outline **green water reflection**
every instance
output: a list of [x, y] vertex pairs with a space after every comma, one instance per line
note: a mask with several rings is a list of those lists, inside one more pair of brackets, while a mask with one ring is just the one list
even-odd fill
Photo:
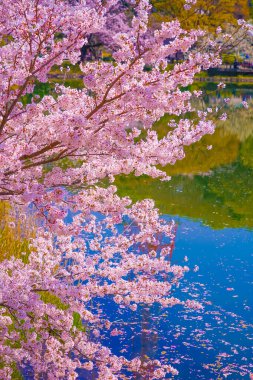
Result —
[[[222, 102], [224, 98], [230, 97], [231, 101], [227, 111], [229, 115], [229, 120], [218, 124], [215, 134], [206, 136], [199, 142], [192, 146], [186, 148], [186, 157], [175, 165], [166, 167], [166, 172], [173, 177], [170, 182], [162, 182], [145, 177], [126, 176], [115, 179], [120, 195], [127, 195], [136, 200], [148, 197], [153, 198], [162, 213], [181, 216], [199, 220], [215, 229], [230, 227], [236, 228], [243, 227], [253, 229], [253, 89], [252, 84], [228, 84], [225, 90], [220, 95], [215, 90], [218, 84], [210, 83], [196, 83], [191, 89], [201, 89], [207, 92], [204, 101], [212, 107]], [[42, 96], [53, 92], [55, 82], [62, 83], [73, 88], [82, 88], [82, 79], [67, 79], [51, 78], [49, 83], [36, 85], [34, 93]], [[166, 115], [156, 126], [160, 134], [165, 134], [167, 127], [168, 119]], [[251, 106], [248, 110], [242, 109], [241, 102], [245, 98]], [[28, 95], [23, 101], [29, 102], [32, 97]], [[207, 149], [211, 144], [213, 148], [211, 150]]]
[[[231, 105], [229, 111], [229, 120], [218, 126], [215, 133], [204, 137], [201, 141], [186, 149], [186, 157], [175, 165], [166, 167], [166, 172], [172, 176], [171, 182], [162, 182], [144, 177], [119, 177], [116, 182], [120, 195], [128, 195], [135, 200], [146, 197], [153, 198], [162, 213], [181, 216], [199, 220], [215, 229], [230, 227], [236, 228], [243, 227], [253, 229], [253, 102], [251, 98], [253, 89], [245, 88], [226, 90], [225, 96], [231, 96]], [[245, 111], [240, 105], [242, 98], [247, 99], [251, 107]], [[211, 95], [208, 99], [209, 104], [214, 105], [221, 100]], [[159, 128], [166, 128], [167, 118], [159, 122]], [[206, 148], [212, 144], [212, 151]]]

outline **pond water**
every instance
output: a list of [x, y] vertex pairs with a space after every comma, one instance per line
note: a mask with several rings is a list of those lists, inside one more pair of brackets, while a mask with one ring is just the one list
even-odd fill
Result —
[[[172, 167], [166, 167], [167, 173], [173, 176], [170, 182], [161, 182], [144, 178], [118, 178], [117, 183], [121, 195], [129, 195], [135, 200], [147, 197], [155, 199], [156, 204], [167, 219], [175, 219], [179, 226], [171, 263], [183, 264], [185, 259], [192, 270], [196, 264], [200, 271], [188, 273], [174, 295], [184, 299], [189, 296], [202, 302], [205, 310], [198, 312], [187, 312], [178, 306], [165, 311], [156, 307], [140, 309], [138, 315], [122, 311], [121, 321], [129, 323], [129, 331], [122, 337], [110, 338], [115, 351], [123, 345], [131, 356], [137, 355], [162, 358], [172, 364], [179, 372], [177, 379], [239, 379], [243, 378], [248, 379], [253, 372], [252, 355], [253, 300], [252, 295], [253, 243], [253, 115], [251, 110], [241, 110], [240, 101], [246, 100], [252, 105], [253, 90], [246, 87], [230, 87], [223, 96], [232, 98], [229, 112], [229, 120], [218, 127], [214, 135], [205, 137], [198, 143], [187, 149], [186, 158]], [[223, 100], [210, 95], [207, 101], [212, 105]], [[162, 120], [158, 128], [164, 124]]]
[[[160, 357], [166, 362], [170, 363], [180, 372], [176, 379], [224, 379], [228, 376], [232, 379], [249, 379], [249, 373], [253, 371], [250, 361], [252, 357], [252, 289], [250, 289], [250, 265], [252, 265], [252, 255], [253, 247], [252, 232], [245, 229], [233, 229], [215, 230], [202, 224], [182, 217], [177, 219], [179, 225], [176, 246], [173, 256], [173, 263], [183, 264], [185, 255], [189, 256], [187, 264], [192, 268], [197, 264], [200, 268], [198, 272], [191, 271], [185, 278], [173, 295], [182, 299], [191, 298], [200, 300], [204, 306], [204, 310], [200, 312], [188, 311], [180, 307], [165, 310], [158, 307], [146, 308], [140, 308], [137, 314], [122, 309], [119, 314], [112, 304], [107, 304], [104, 310], [106, 314], [117, 320], [119, 329], [123, 324], [125, 333], [119, 337], [103, 337], [118, 354], [123, 353], [130, 358], [136, 356], [155, 358]], [[84, 374], [81, 379], [89, 379]]]

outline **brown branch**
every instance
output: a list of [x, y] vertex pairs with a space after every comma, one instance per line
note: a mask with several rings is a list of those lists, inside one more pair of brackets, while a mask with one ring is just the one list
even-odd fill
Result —
[[64, 148], [58, 155], [54, 157], [52, 157], [46, 160], [42, 160], [38, 162], [32, 163], [24, 166], [20, 169], [27, 169], [33, 167], [35, 167], [39, 165], [43, 165], [49, 163], [57, 161], [64, 158], [68, 156], [68, 153], [67, 155], [63, 155], [68, 151], [68, 148]]
[[[133, 60], [130, 64], [127, 69], [117, 76], [109, 85], [101, 101], [86, 117], [88, 119], [89, 119], [101, 108], [107, 103], [111, 101], [110, 99], [108, 100], [107, 101], [107, 97], [110, 91], [113, 87], [127, 72], [148, 50], [149, 52], [149, 49], [146, 49], [136, 57]], [[113, 100], [115, 99], [113, 98], [112, 98]]]
[[35, 152], [29, 155], [22, 155], [20, 158], [20, 160], [24, 160], [33, 158], [38, 156], [58, 146], [61, 143], [58, 141], [56, 141], [46, 146], [38, 151]]

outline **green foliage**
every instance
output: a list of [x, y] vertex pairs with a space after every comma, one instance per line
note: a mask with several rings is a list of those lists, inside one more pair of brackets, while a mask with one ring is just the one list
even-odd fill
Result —
[[249, 13], [250, 19], [253, 19], [253, 1], [251, 0], [249, 0]]
[[249, 7], [246, 0], [197, 0], [196, 4], [192, 5], [191, 9], [187, 11], [184, 7], [185, 1], [183, 0], [178, 0], [173, 2], [169, 0], [152, 0], [153, 12], [151, 19], [151, 23], [156, 24], [164, 21], [168, 21], [177, 18], [185, 29], [197, 28], [201, 28], [209, 31], [214, 32], [218, 26], [226, 24], [236, 24], [236, 18], [242, 18], [249, 19]]
[[46, 95], [55, 93], [54, 92], [54, 85], [50, 83], [43, 83], [37, 82], [35, 85], [33, 93], [27, 94], [22, 97], [22, 103], [25, 105], [31, 103], [32, 98], [36, 95], [38, 95], [42, 98]]
[[222, 60], [224, 64], [233, 65], [234, 62], [236, 61], [240, 63], [241, 62], [243, 62], [243, 58], [240, 55], [232, 53], [230, 54], [223, 54], [222, 56]]
[[[14, 362], [11, 366], [13, 372], [12, 373], [11, 379], [14, 380], [24, 380], [24, 378], [21, 373], [17, 367], [15, 363]], [[0, 360], [0, 368], [4, 368], [5, 364], [4, 362], [1, 362], [1, 357]]]
[[248, 137], [242, 145], [240, 151], [240, 159], [242, 164], [246, 167], [251, 168], [253, 169], [253, 153], [252, 155], [253, 149], [253, 137], [252, 135]]
[[57, 309], [62, 310], [66, 310], [70, 307], [69, 306], [63, 303], [60, 298], [55, 295], [54, 294], [47, 291], [42, 291], [40, 292], [39, 293], [40, 297], [43, 302], [51, 304], [55, 306], [56, 306]]
[[0, 204], [0, 261], [3, 261], [4, 259], [8, 259], [13, 256], [20, 259], [24, 262], [27, 262], [30, 250], [29, 249], [29, 239], [33, 237], [35, 233], [35, 224], [31, 217], [32, 216], [27, 215], [26, 220], [18, 218], [13, 215], [13, 211], [7, 202], [1, 201]]
[[85, 332], [86, 330], [85, 326], [83, 324], [82, 319], [79, 313], [75, 312], [73, 312], [73, 327], [77, 328], [80, 332], [81, 331]]
[[237, 19], [240, 18], [248, 19], [250, 16], [250, 7], [249, 0], [236, 0], [235, 3], [234, 11], [234, 15]]
[[[69, 62], [71, 61], [65, 60], [64, 60], [61, 66], [55, 65], [52, 67], [49, 74], [62, 74], [67, 70], [69, 69], [69, 74], [75, 74], [82, 75], [82, 73], [78, 64], [74, 65]], [[62, 68], [62, 71], [59, 69]]]
[[21, 373], [15, 365], [13, 365], [14, 369], [13, 367], [12, 380], [23, 380], [24, 378]]

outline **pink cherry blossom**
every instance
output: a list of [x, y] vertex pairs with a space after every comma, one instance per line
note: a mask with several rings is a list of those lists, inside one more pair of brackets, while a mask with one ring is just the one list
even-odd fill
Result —
[[[110, 321], [102, 318], [99, 310], [92, 310], [91, 301], [98, 298], [108, 298], [118, 305], [135, 311], [139, 304], [158, 304], [162, 307], [180, 306], [197, 310], [203, 307], [195, 300], [182, 301], [172, 296], [172, 289], [189, 270], [186, 266], [172, 265], [171, 261], [176, 229], [174, 222], [167, 222], [161, 218], [152, 200], [148, 199], [133, 204], [128, 197], [120, 198], [114, 185], [105, 187], [105, 179], [113, 182], [116, 175], [146, 175], [163, 180], [170, 179], [162, 168], [184, 158], [184, 147], [200, 140], [204, 135], [214, 133], [215, 125], [207, 110], [195, 111], [191, 104], [192, 98], [201, 96], [201, 91], [192, 93], [182, 89], [193, 83], [196, 74], [221, 63], [219, 51], [208, 47], [203, 52], [193, 49], [204, 34], [201, 30], [184, 31], [178, 21], [162, 23], [158, 30], [149, 30], [149, 14], [151, 7], [147, 0], [132, 2], [134, 11], [124, 27], [108, 29], [117, 5], [116, 1], [82, 1], [73, 3], [59, 0], [22, 0], [0, 2], [1, 63], [0, 72], [0, 196], [23, 213], [30, 207], [39, 222], [36, 237], [29, 242], [30, 253], [19, 258], [13, 257], [0, 263], [0, 343], [1, 379], [11, 379], [14, 363], [20, 367], [31, 366], [36, 380], [46, 375], [48, 379], [76, 379], [78, 369], [95, 370], [101, 380], [118, 379], [122, 370], [138, 372], [144, 378], [147, 369], [152, 378], [163, 378], [168, 374], [177, 375], [176, 369], [157, 360], [143, 362], [138, 358], [131, 360], [114, 355], [109, 348], [99, 343], [99, 335], [105, 328], [113, 337], [124, 333]], [[32, 95], [36, 81], [47, 82], [49, 72], [53, 65], [61, 66], [65, 58], [75, 65], [80, 59], [80, 48], [87, 44], [92, 35], [103, 35], [112, 54], [112, 61], [97, 60], [80, 63], [84, 87], [76, 90], [63, 85], [55, 85], [55, 93], [39, 98]], [[153, 124], [166, 114], [174, 115], [176, 120], [161, 138]], [[186, 59], [167, 71], [167, 57], [178, 51], [185, 52]], [[31, 102], [25, 105], [25, 95], [33, 96]], [[194, 118], [188, 119], [187, 113], [194, 113]], [[188, 5], [196, 1], [187, 0]]]

